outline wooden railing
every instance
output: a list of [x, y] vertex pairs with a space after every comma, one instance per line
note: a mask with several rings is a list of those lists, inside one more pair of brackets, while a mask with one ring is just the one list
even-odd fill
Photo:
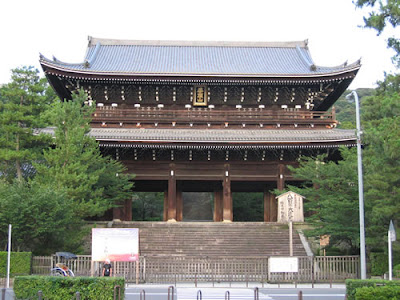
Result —
[[[258, 282], [262, 283], [293, 282], [343, 282], [346, 278], [359, 278], [359, 256], [351, 256], [299, 257], [299, 272], [293, 273], [270, 273], [268, 267], [269, 257], [250, 257], [236, 258], [218, 257], [152, 256], [150, 257], [140, 257], [139, 262], [117, 262], [113, 263], [114, 272], [115, 276], [123, 276], [127, 282], [153, 283], [198, 282]], [[77, 276], [91, 276], [91, 256], [78, 256], [77, 260], [71, 260], [67, 263]], [[57, 262], [57, 257], [34, 257], [32, 274], [47, 275], [53, 265]], [[102, 263], [94, 262], [93, 276], [101, 276]]]
[[161, 123], [183, 122], [188, 123], [244, 123], [293, 123], [314, 123], [316, 124], [335, 123], [335, 119], [334, 114], [325, 112], [309, 111], [294, 109], [270, 110], [255, 108], [248, 108], [224, 110], [218, 110], [202, 108], [193, 108], [185, 110], [175, 110], [153, 107], [146, 107], [133, 109], [109, 107], [97, 108], [93, 116], [93, 122], [103, 122], [148, 123], [160, 122]]

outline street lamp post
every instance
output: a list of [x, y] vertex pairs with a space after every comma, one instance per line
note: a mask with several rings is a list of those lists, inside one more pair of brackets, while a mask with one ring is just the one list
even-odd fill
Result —
[[360, 249], [361, 279], [366, 279], [366, 258], [365, 237], [364, 210], [363, 182], [362, 159], [361, 136], [360, 114], [359, 99], [356, 91], [352, 91], [351, 93], [346, 96], [346, 99], [354, 98], [356, 109], [356, 117], [357, 139], [357, 146], [358, 168], [358, 179], [359, 201], [359, 212], [360, 234]]

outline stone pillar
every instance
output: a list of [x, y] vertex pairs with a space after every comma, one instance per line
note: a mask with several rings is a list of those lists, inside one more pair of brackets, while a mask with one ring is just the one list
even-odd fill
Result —
[[177, 219], [177, 204], [176, 189], [176, 185], [175, 168], [174, 164], [170, 164], [170, 174], [168, 182], [168, 221], [176, 221]]
[[218, 190], [214, 192], [214, 222], [219, 222], [223, 220], [223, 192], [222, 190]]
[[225, 164], [225, 169], [223, 183], [223, 221], [225, 222], [229, 222], [233, 221], [233, 215], [232, 200], [231, 187], [230, 172], [230, 168], [229, 164]]

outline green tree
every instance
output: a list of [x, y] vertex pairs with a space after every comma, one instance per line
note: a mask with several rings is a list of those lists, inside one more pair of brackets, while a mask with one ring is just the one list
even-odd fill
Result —
[[305, 157], [301, 159], [299, 168], [291, 168], [294, 177], [303, 180], [303, 184], [299, 187], [289, 185], [287, 189], [303, 195], [306, 199], [304, 206], [307, 213], [306, 221], [313, 225], [314, 229], [309, 231], [308, 234], [318, 237], [324, 235], [329, 235], [332, 244], [340, 244], [346, 247], [349, 253], [356, 253], [359, 246], [359, 228], [358, 205], [357, 166], [356, 153], [355, 149], [340, 148], [343, 159], [337, 162], [332, 161], [328, 161], [326, 155], [321, 155], [315, 158]]
[[12, 82], [3, 86], [0, 90], [1, 99], [0, 108], [0, 176], [10, 181], [17, 177], [19, 181], [32, 174], [31, 161], [35, 160], [39, 158], [44, 145], [48, 144], [49, 140], [48, 136], [35, 134], [35, 129], [44, 125], [42, 114], [47, 108], [50, 101], [46, 95], [46, 82], [38, 76], [38, 71], [32, 67], [23, 67], [12, 70]]
[[[369, 12], [367, 17], [364, 18], [365, 27], [375, 29], [379, 35], [383, 32], [385, 28], [389, 25], [393, 27], [397, 27], [400, 23], [400, 0], [388, 0], [384, 1], [370, 0], [354, 0], [356, 7], [363, 8], [367, 7], [371, 9], [371, 12]], [[392, 37], [388, 39], [388, 47], [393, 49], [396, 53], [393, 58], [393, 62], [400, 66], [400, 40], [396, 37]]]
[[131, 189], [130, 176], [124, 174], [125, 169], [122, 164], [101, 155], [98, 145], [95, 139], [89, 136], [91, 115], [94, 110], [93, 106], [83, 105], [87, 97], [82, 91], [73, 97], [71, 101], [58, 102], [54, 104], [52, 114], [52, 124], [55, 128], [54, 137], [54, 146], [44, 151], [44, 162], [35, 164], [37, 171], [37, 178], [42, 184], [51, 183], [56, 189], [65, 190], [69, 198], [73, 203], [74, 211], [77, 216], [83, 218], [101, 215], [107, 210], [116, 205], [119, 201], [131, 198]]
[[163, 221], [163, 211], [164, 193], [156, 192], [140, 192], [135, 194], [133, 197], [132, 208], [132, 219], [138, 221]]
[[11, 183], [0, 181], [0, 248], [6, 249], [8, 229], [8, 224], [12, 224], [12, 243], [14, 251], [31, 251], [37, 255], [48, 255], [53, 253], [62, 249], [66, 251], [75, 251], [79, 249], [80, 242], [82, 221], [73, 214], [73, 208], [65, 192], [66, 191], [54, 189], [51, 185], [38, 184], [35, 180], [29, 183], [25, 181], [15, 181]]
[[396, 92], [388, 91], [383, 93], [379, 93], [375, 96], [367, 99], [363, 108], [363, 122], [365, 130], [365, 136], [364, 141], [365, 147], [364, 154], [365, 176], [365, 196], [367, 208], [367, 215], [366, 219], [367, 229], [367, 241], [370, 247], [386, 249], [386, 234], [390, 220], [392, 219], [396, 222], [400, 221], [400, 203], [398, 200], [400, 194], [400, 95]]

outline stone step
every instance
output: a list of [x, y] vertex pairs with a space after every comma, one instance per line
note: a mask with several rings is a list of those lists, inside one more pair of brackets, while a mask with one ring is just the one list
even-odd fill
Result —
[[[139, 228], [140, 250], [140, 255], [156, 255], [160, 256], [179, 255], [198, 257], [201, 256], [223, 256], [232, 257], [255, 256], [284, 255], [289, 255], [289, 233], [288, 226], [284, 224], [256, 222], [234, 222], [230, 223], [204, 222], [179, 222], [175, 223], [159, 222], [115, 222], [112, 227], [123, 228]], [[306, 255], [305, 251], [297, 232], [294, 231], [293, 238], [293, 249], [294, 255], [301, 256]]]

